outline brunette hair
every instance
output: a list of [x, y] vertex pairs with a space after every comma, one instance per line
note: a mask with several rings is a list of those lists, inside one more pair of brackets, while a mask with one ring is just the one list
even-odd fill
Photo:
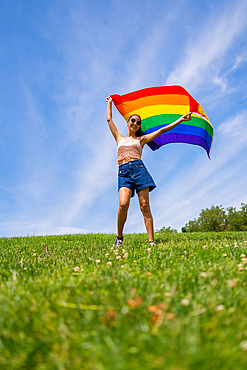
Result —
[[[136, 131], [135, 135], [137, 136], [135, 137], [140, 137], [144, 135], [143, 131], [142, 130], [140, 125], [140, 128]], [[140, 118], [140, 122], [141, 121], [141, 117], [137, 114], [132, 114], [128, 119], [128, 123], [129, 121], [132, 117], [136, 116]]]

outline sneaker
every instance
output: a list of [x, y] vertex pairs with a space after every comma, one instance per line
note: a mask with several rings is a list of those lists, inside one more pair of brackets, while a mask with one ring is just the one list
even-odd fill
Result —
[[149, 242], [149, 243], [151, 247], [155, 246], [155, 242]]
[[116, 239], [113, 245], [115, 248], [115, 246], [119, 246], [119, 245], [123, 244], [124, 236], [121, 238], [116, 237]]

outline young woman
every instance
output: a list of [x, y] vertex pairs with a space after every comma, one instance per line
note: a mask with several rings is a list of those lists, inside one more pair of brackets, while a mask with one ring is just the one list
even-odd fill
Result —
[[141, 126], [141, 117], [135, 114], [130, 116], [127, 122], [128, 130], [127, 136], [123, 137], [118, 131], [112, 119], [112, 97], [106, 98], [107, 104], [107, 112], [106, 117], [111, 131], [117, 143], [117, 157], [119, 166], [118, 175], [119, 205], [117, 223], [117, 235], [114, 246], [118, 246], [123, 243], [123, 229], [127, 218], [127, 214], [130, 202], [130, 198], [134, 196], [135, 189], [137, 191], [141, 211], [144, 217], [144, 221], [148, 235], [150, 245], [154, 247], [154, 239], [153, 220], [150, 208], [149, 199], [149, 192], [153, 190], [156, 186], [152, 178], [141, 159], [142, 149], [145, 144], [153, 140], [162, 134], [169, 131], [182, 122], [191, 120], [191, 114], [184, 115], [176, 121], [152, 133], [146, 135], [142, 135]]

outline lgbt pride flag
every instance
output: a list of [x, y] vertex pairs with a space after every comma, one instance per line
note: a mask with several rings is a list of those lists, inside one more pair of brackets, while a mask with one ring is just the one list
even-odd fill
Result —
[[180, 142], [202, 146], [206, 151], [209, 156], [213, 138], [214, 132], [213, 128], [208, 118], [200, 104], [181, 86], [161, 86], [148, 88], [122, 95], [111, 95], [114, 103], [117, 109], [126, 121], [133, 114], [139, 114], [142, 120], [141, 130], [146, 134], [153, 132], [175, 121], [183, 115], [192, 113], [191, 120], [182, 122], [170, 131], [163, 134], [151, 142], [147, 144], [153, 150], [157, 150], [163, 145], [174, 142]]

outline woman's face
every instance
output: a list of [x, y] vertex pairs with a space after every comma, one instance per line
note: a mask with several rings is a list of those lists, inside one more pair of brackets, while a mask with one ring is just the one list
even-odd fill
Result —
[[127, 123], [128, 127], [131, 132], [136, 132], [141, 126], [141, 120], [140, 116], [136, 115], [134, 115], [130, 117]]

